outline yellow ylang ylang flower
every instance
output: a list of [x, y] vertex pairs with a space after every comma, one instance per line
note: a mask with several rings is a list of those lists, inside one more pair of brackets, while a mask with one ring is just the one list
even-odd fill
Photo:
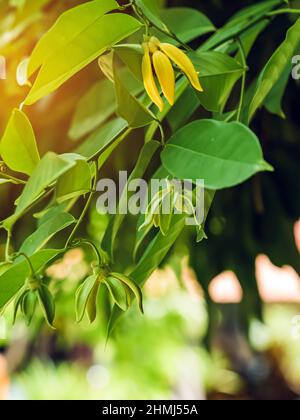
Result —
[[184, 52], [175, 46], [167, 43], [162, 43], [155, 37], [151, 37], [149, 40], [143, 43], [144, 57], [143, 55], [142, 69], [144, 84], [146, 90], [149, 96], [162, 113], [164, 104], [159, 92], [155, 79], [156, 76], [161, 87], [163, 93], [170, 105], [174, 105], [175, 95], [175, 75], [172, 62], [185, 74], [194, 88], [199, 91], [203, 91], [199, 79], [199, 77], [192, 62]]

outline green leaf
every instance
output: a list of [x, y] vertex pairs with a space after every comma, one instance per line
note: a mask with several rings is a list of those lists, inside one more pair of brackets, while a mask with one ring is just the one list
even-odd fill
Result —
[[252, 21], [254, 19], [260, 18], [273, 9], [282, 3], [282, 1], [280, 0], [265, 0], [253, 5], [251, 5], [239, 11], [234, 15], [232, 16], [227, 24], [227, 26], [233, 26], [238, 22], [242, 22], [244, 23], [248, 21]]
[[190, 56], [196, 69], [199, 73], [201, 83], [204, 91], [197, 93], [199, 99], [201, 103], [208, 111], [215, 112], [222, 111], [235, 84], [242, 75], [244, 70], [241, 64], [233, 58], [225, 54], [218, 52], [199, 52]]
[[109, 81], [114, 82], [113, 69], [113, 62], [114, 52], [113, 50], [109, 50], [109, 51], [101, 55], [98, 60], [98, 64], [103, 74]]
[[104, 14], [114, 9], [119, 8], [115, 0], [94, 0], [70, 9], [65, 12], [60, 16], [52, 27], [40, 40], [34, 49], [30, 59], [28, 70], [29, 77], [48, 59], [62, 48], [69, 44], [71, 45], [78, 36], [89, 27], [95, 24], [99, 18], [103, 17]]
[[[215, 31], [215, 28], [211, 21], [202, 13], [195, 9], [184, 7], [172, 7], [160, 11], [160, 19], [164, 22], [171, 32], [175, 34], [181, 41], [186, 43], [211, 32]], [[154, 29], [153, 32], [163, 42], [167, 42], [175, 44], [179, 44], [174, 39], [161, 33], [161, 32]]]
[[[248, 30], [240, 36], [240, 40], [244, 50], [245, 55], [247, 58], [252, 49], [258, 37], [261, 33], [268, 25], [270, 22], [266, 19], [257, 24]], [[240, 62], [242, 63], [241, 51], [238, 48], [238, 51], [236, 55], [236, 59]], [[238, 47], [237, 43], [234, 45], [235, 51]]]
[[56, 234], [65, 229], [71, 225], [75, 223], [74, 217], [68, 213], [60, 212], [59, 214], [55, 215], [44, 223], [41, 224], [35, 232], [26, 238], [18, 252], [23, 253], [30, 257], [32, 255], [43, 248]]
[[14, 214], [3, 222], [4, 227], [9, 230], [14, 224], [33, 203], [40, 197], [42, 193], [58, 179], [62, 175], [76, 164], [76, 158], [82, 158], [73, 154], [58, 155], [52, 152], [48, 152], [41, 160], [28, 181], [20, 197], [19, 197], [17, 206]]
[[[9, 268], [5, 273], [0, 276], [0, 309], [2, 309], [14, 296], [20, 289], [24, 285], [25, 281], [30, 274], [30, 270], [27, 261], [20, 257], [22, 260]], [[37, 272], [42, 269], [52, 260], [63, 252], [60, 250], [44, 250], [38, 252], [32, 256], [30, 260], [35, 271]]]
[[71, 139], [76, 140], [95, 130], [99, 126], [109, 118], [116, 109], [116, 101], [115, 94], [112, 82], [106, 79], [104, 79], [92, 86], [90, 90], [81, 98], [76, 107], [75, 113], [70, 126], [69, 135]]
[[145, 144], [143, 147], [138, 160], [134, 169], [130, 177], [123, 193], [119, 201], [118, 212], [116, 216], [112, 220], [106, 232], [102, 245], [103, 249], [107, 251], [113, 257], [113, 251], [116, 238], [125, 217], [124, 207], [128, 202], [128, 198], [130, 198], [130, 194], [128, 190], [128, 184], [134, 179], [139, 179], [143, 177], [155, 153], [158, 149], [160, 145], [157, 141], [152, 141]]
[[163, 165], [170, 174], [175, 177], [181, 179], [189, 179], [194, 181], [198, 179], [203, 179], [205, 183], [205, 188], [216, 190], [234, 186], [240, 184], [256, 173], [260, 171], [270, 170], [272, 168], [264, 161], [259, 141], [253, 132], [245, 126], [236, 122], [232, 123], [220, 122], [212, 120], [198, 120], [184, 127], [180, 130], [172, 137], [161, 155]]
[[215, 48], [219, 45], [237, 37], [246, 27], [252, 27], [256, 23], [260, 23], [262, 17], [272, 10], [281, 3], [281, 0], [270, 0], [248, 7], [242, 10], [235, 15], [220, 29], [211, 37], [209, 39], [201, 48], [202, 51], [206, 51], [211, 50]]
[[98, 278], [99, 277], [95, 274], [86, 279], [83, 283], [78, 289], [76, 293], [76, 316], [77, 322], [81, 322], [84, 316], [88, 302], [94, 287], [97, 282]]
[[127, 294], [126, 289], [124, 288], [128, 287], [116, 279], [112, 277], [108, 277], [105, 281], [104, 284], [107, 288], [113, 301], [122, 311], [126, 311], [128, 309]]
[[[105, 79], [95, 83], [92, 87], [80, 100], [77, 105], [76, 109], [69, 132], [69, 135], [74, 141], [88, 134], [93, 131], [107, 120], [117, 109], [117, 104], [114, 86], [110, 80]], [[134, 79], [128, 69], [126, 68], [120, 70], [120, 76], [123, 82], [131, 93], [135, 95], [140, 93], [143, 89], [143, 85]]]
[[274, 53], [268, 62], [260, 75], [255, 93], [249, 108], [249, 120], [250, 122], [256, 112], [263, 104], [267, 96], [278, 81], [286, 69], [287, 62], [291, 61], [292, 58], [300, 42], [300, 19], [298, 19], [294, 25], [288, 30], [285, 40]]
[[104, 152], [108, 147], [112, 145], [114, 141], [120, 137], [124, 131], [128, 126], [126, 122], [123, 119], [119, 118], [108, 122], [101, 127], [88, 137], [75, 151], [82, 156], [89, 160], [94, 158]]
[[285, 114], [282, 107], [282, 102], [286, 89], [292, 70], [292, 63], [288, 61], [285, 68], [276, 84], [273, 87], [267, 96], [264, 102], [265, 108], [271, 113], [277, 115], [282, 118], [285, 118]]
[[3, 136], [0, 143], [0, 153], [4, 162], [11, 170], [29, 175], [31, 175], [38, 163], [40, 159], [35, 137], [33, 129], [27, 116], [22, 112], [16, 109], [13, 111]]
[[3, 262], [1, 263], [0, 264], [0, 278], [7, 270], [8, 272], [8, 269], [12, 267], [12, 263], [8, 262]]
[[138, 7], [140, 8], [143, 13], [144, 17], [145, 16], [152, 22], [161, 29], [166, 30], [168, 30], [167, 26], [165, 25], [160, 16], [161, 11], [159, 6], [159, 2], [156, 0], [136, 0], [135, 2]]
[[116, 7], [116, 2], [112, 0], [95, 0], [77, 7], [63, 14], [53, 28], [43, 37], [33, 53], [29, 65], [29, 74], [32, 74], [40, 65], [42, 65], [34, 84], [25, 101], [25, 105], [31, 105], [46, 95], [54, 91], [70, 78], [98, 57], [107, 50], [124, 38], [137, 31], [141, 26], [140, 22], [129, 15], [117, 13], [105, 15], [102, 14]]
[[138, 81], [143, 82], [142, 68], [143, 50], [141, 45], [132, 45], [127, 44], [123, 45], [118, 45], [113, 48], [115, 52], [120, 59], [128, 68]]
[[117, 112], [118, 116], [126, 120], [129, 127], [134, 128], [140, 128], [145, 126], [151, 123], [154, 118], [145, 106], [141, 103], [131, 94], [127, 88], [123, 83], [119, 75], [119, 71], [115, 63], [114, 70], [115, 87], [116, 93], [118, 106], [117, 107]]
[[78, 160], [73, 168], [72, 168], [67, 172], [59, 178], [56, 187], [56, 199], [58, 203], [61, 203], [68, 200], [78, 197], [87, 193], [91, 191], [92, 185], [92, 173], [91, 168], [88, 162], [84, 160]]
[[168, 115], [167, 119], [173, 132], [177, 130], [185, 124], [200, 106], [200, 102], [198, 96], [195, 91], [190, 84], [181, 96], [176, 103], [176, 106], [172, 107], [172, 108]]
[[46, 285], [41, 285], [36, 291], [38, 298], [39, 303], [44, 316], [47, 323], [52, 329], [53, 327], [53, 323], [55, 316], [55, 303], [52, 295]]

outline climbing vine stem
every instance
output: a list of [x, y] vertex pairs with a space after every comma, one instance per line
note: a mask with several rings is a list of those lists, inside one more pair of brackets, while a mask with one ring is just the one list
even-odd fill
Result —
[[83, 210], [79, 218], [78, 219], [76, 224], [68, 239], [65, 247], [68, 248], [69, 246], [72, 242], [75, 236], [77, 231], [81, 224], [85, 216], [88, 211], [93, 198], [96, 191], [98, 178], [98, 173], [99, 169], [98, 160], [96, 159], [94, 163], [95, 171], [95, 175], [92, 189], [87, 200]]
[[240, 121], [243, 108], [245, 93], [246, 82], [247, 66], [246, 55], [244, 47], [240, 39], [241, 38], [237, 38], [237, 41], [241, 57], [242, 64], [244, 69], [243, 72], [241, 89], [240, 100], [237, 115], [237, 121]]

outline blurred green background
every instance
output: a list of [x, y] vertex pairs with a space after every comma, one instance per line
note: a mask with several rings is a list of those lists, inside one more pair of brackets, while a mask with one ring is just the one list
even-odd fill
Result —
[[[57, 331], [50, 331], [38, 317], [29, 330], [21, 319], [12, 328], [11, 313], [0, 319], [0, 398], [25, 399], [288, 399], [300, 398], [300, 293], [299, 270], [300, 228], [298, 222], [300, 214], [299, 189], [299, 84], [290, 78], [284, 101], [285, 120], [262, 110], [254, 121], [253, 129], [261, 140], [266, 158], [276, 169], [275, 173], [259, 175], [242, 186], [219, 193], [209, 216], [206, 229], [209, 240], [196, 246], [189, 234], [184, 235], [163, 265], [148, 282], [145, 289], [145, 317], [133, 310], [123, 318], [106, 344], [107, 311], [104, 296], [101, 315], [94, 326], [76, 324], [74, 312], [74, 288], [87, 272], [89, 256], [77, 249], [50, 268], [49, 272], [62, 291], [58, 301]], [[21, 60], [30, 54], [35, 43], [63, 10], [81, 1], [30, 0], [26, 8], [17, 8], [22, 2], [0, 0], [0, 54], [6, 57], [8, 79], [0, 84], [0, 133], [4, 130], [12, 108], [19, 105], [28, 88], [18, 86], [15, 80], [16, 69]], [[76, 76], [57, 92], [26, 111], [32, 120], [42, 153], [51, 150], [62, 152], [71, 150], [74, 145], [67, 135], [76, 104], [86, 89], [101, 77], [97, 64], [93, 64]], [[260, 35], [249, 59], [248, 84], [253, 81], [274, 50], [283, 40], [294, 18], [282, 16]], [[168, 6], [193, 7], [202, 11], [219, 27], [236, 11], [255, 1], [217, 0], [202, 2], [195, 0], [169, 0]], [[132, 169], [143, 137], [137, 131], [126, 145], [120, 147], [105, 167], [103, 176], [114, 176], [119, 169]], [[92, 239], [100, 239], [108, 222], [92, 208], [84, 227]], [[10, 212], [17, 193], [16, 188], [1, 187], [0, 219], [5, 218]], [[129, 244], [120, 243], [119, 260], [126, 260], [134, 232], [134, 220], [126, 225], [123, 234]], [[33, 228], [33, 221], [29, 218], [16, 226], [16, 246]], [[207, 115], [201, 108], [193, 117], [200, 118]], [[188, 265], [187, 254], [191, 257]]]

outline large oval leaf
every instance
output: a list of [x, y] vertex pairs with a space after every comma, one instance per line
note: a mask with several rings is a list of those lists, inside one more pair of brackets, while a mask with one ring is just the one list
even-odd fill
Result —
[[31, 56], [28, 68], [28, 76], [30, 77], [49, 57], [57, 52], [61, 48], [73, 42], [77, 37], [81, 35], [83, 31], [93, 24], [106, 13], [114, 9], [119, 8], [115, 0], [94, 0], [72, 8], [62, 13], [55, 23], [48, 32], [46, 32], [35, 47]]
[[218, 112], [222, 110], [228, 99], [235, 84], [245, 71], [240, 63], [233, 58], [223, 53], [213, 51], [211, 52], [199, 52], [191, 54], [191, 58], [196, 69], [199, 73], [201, 84], [203, 87], [203, 92], [197, 92], [200, 101], [204, 108], [212, 112]]
[[271, 167], [264, 161], [262, 151], [258, 140], [255, 134], [247, 127], [239, 123], [229, 123], [210, 120], [198, 120], [184, 127], [175, 134], [167, 145], [161, 156], [163, 165], [171, 175], [177, 178], [195, 180], [200, 179], [204, 179], [206, 188], [216, 190], [234, 186], [246, 180], [257, 172], [267, 170], [271, 170]]
[[[128, 15], [119, 13], [104, 15], [101, 6], [101, 1], [93, 1], [80, 6], [64, 14], [52, 29], [40, 42], [33, 53], [29, 65], [29, 75], [42, 66], [35, 82], [25, 101], [25, 105], [31, 105], [48, 94], [54, 91], [70, 78], [98, 57], [106, 50], [136, 31], [141, 27], [141, 23], [136, 19]], [[117, 4], [110, 1], [111, 5], [109, 9]], [[84, 7], [85, 14], [81, 13]], [[110, 28], [114, 28], [113, 32]]]
[[285, 40], [274, 53], [268, 62], [260, 75], [255, 93], [249, 108], [249, 120], [250, 122], [255, 113], [262, 105], [270, 92], [277, 83], [280, 80], [286, 69], [287, 63], [291, 61], [292, 57], [296, 50], [300, 42], [300, 19], [298, 19], [294, 25], [288, 30]]
[[38, 163], [40, 159], [34, 132], [28, 117], [22, 112], [16, 109], [12, 113], [12, 114], [0, 144], [0, 153], [5, 164], [12, 170], [29, 175], [31, 175]]

